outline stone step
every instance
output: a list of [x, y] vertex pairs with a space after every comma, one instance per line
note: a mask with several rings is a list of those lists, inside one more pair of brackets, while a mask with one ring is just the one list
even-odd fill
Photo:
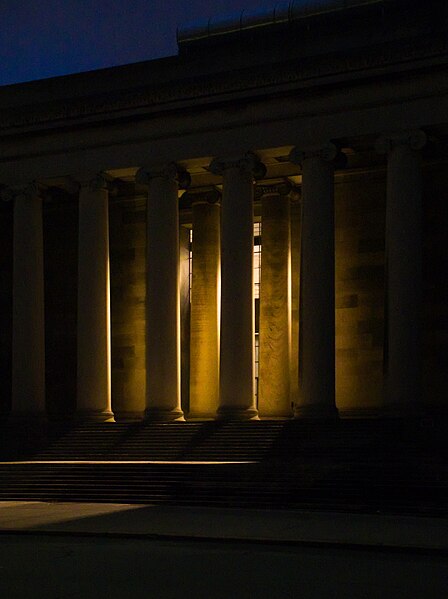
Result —
[[[26, 499], [50, 501], [90, 501], [248, 507], [351, 509], [358, 511], [403, 511], [407, 513], [443, 514], [448, 504], [448, 438], [443, 427], [428, 429], [416, 423], [356, 421], [322, 422], [262, 421], [258, 422], [228, 423], [205, 422], [161, 424], [89, 423], [72, 426], [56, 424], [38, 432], [4, 428], [5, 436], [17, 434], [17, 452], [3, 452], [3, 461], [0, 465], [0, 499]], [[28, 460], [8, 465], [5, 460], [18, 458]], [[168, 461], [162, 464], [146, 463], [151, 460]], [[211, 464], [206, 461], [229, 462], [221, 464]], [[94, 460], [107, 463], [87, 463]]]

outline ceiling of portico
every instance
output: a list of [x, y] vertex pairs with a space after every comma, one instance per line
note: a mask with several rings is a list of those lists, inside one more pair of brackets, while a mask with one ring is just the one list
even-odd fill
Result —
[[[296, 185], [301, 183], [301, 167], [290, 162], [289, 154], [293, 146], [282, 147], [257, 150], [256, 153], [266, 167], [267, 171], [263, 180], [266, 182], [286, 178]], [[210, 172], [208, 167], [214, 156], [202, 157], [179, 161], [179, 166], [187, 170], [191, 177], [191, 188], [196, 188], [214, 186], [219, 188], [221, 186], [222, 178]], [[348, 159], [347, 169], [365, 168], [370, 166], [375, 167], [383, 164], [384, 159], [373, 152], [372, 144], [346, 143], [342, 149]], [[126, 183], [133, 184], [135, 180], [135, 175], [139, 167], [134, 167], [115, 169], [108, 171], [109, 175]], [[144, 187], [136, 186], [136, 191], [144, 192]], [[180, 195], [184, 192], [180, 190]]]

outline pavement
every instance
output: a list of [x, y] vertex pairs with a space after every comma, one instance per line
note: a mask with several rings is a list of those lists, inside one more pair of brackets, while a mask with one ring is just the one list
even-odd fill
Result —
[[8, 599], [184, 599], [186, 594], [193, 599], [445, 599], [448, 595], [448, 521], [444, 519], [403, 517], [380, 514], [361, 514], [295, 511], [201, 508], [152, 505], [22, 502], [0, 502], [0, 598]]
[[241, 542], [255, 542], [273, 544], [295, 544], [361, 546], [380, 549], [425, 550], [445, 553], [448, 549], [448, 519], [375, 514], [331, 513], [327, 512], [181, 507], [174, 506], [86, 503], [56, 503], [5, 501], [0, 503], [0, 534], [33, 534], [82, 536], [139, 537], [172, 540], [180, 539]]

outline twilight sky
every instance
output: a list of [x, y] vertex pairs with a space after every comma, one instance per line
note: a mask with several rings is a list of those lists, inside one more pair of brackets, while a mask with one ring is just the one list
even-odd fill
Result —
[[211, 16], [238, 13], [241, 9], [272, 8], [276, 3], [272, 0], [0, 0], [0, 85], [8, 84], [152, 59], [177, 53], [176, 28], [179, 24], [206, 19]]

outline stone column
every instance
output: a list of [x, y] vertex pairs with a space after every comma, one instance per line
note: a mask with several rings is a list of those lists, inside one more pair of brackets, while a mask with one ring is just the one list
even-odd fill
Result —
[[110, 280], [109, 257], [109, 220], [108, 207], [109, 195], [107, 178], [101, 174], [81, 183], [79, 199], [78, 281], [77, 364], [77, 419], [93, 421], [113, 421], [113, 414], [111, 408], [111, 359], [110, 336]]
[[148, 419], [160, 421], [175, 421], [184, 420], [181, 404], [180, 385], [180, 307], [179, 284], [179, 219], [178, 202], [179, 172], [175, 164], [170, 164], [161, 168], [152, 170], [140, 169], [137, 174], [137, 181], [148, 185], [147, 214], [147, 238], [146, 347], [147, 390], [145, 415]]
[[302, 151], [296, 147], [290, 154], [291, 161], [302, 165], [302, 211], [301, 262], [300, 343], [299, 386], [300, 404], [295, 406], [295, 416], [315, 418], [333, 417], [337, 415], [335, 403], [335, 286], [334, 217], [334, 160], [338, 154], [337, 148], [331, 144]]
[[290, 397], [292, 406], [299, 404], [299, 309], [300, 287], [300, 263], [301, 241], [301, 201], [297, 189], [293, 189], [290, 208], [291, 230], [291, 338]]
[[385, 386], [386, 411], [392, 415], [412, 415], [418, 408], [421, 403], [422, 345], [422, 185], [421, 150], [427, 141], [423, 131], [414, 131], [381, 138], [377, 143], [377, 150], [387, 154], [386, 255], [386, 295]]
[[[179, 277], [180, 299], [180, 319], [181, 377], [181, 408], [184, 413], [189, 413], [190, 409], [190, 313], [191, 309], [190, 302], [190, 229], [184, 226], [179, 226], [179, 232], [180, 238], [179, 240], [180, 246], [179, 269], [180, 273]], [[179, 204], [180, 209], [182, 205], [182, 199]], [[184, 198], [185, 194], [181, 197]]]
[[192, 194], [193, 226], [192, 278], [190, 336], [190, 417], [210, 417], [215, 415], [219, 404], [219, 387], [220, 277], [220, 195], [215, 189], [207, 192]]
[[256, 190], [261, 194], [262, 212], [261, 279], [260, 283], [259, 366], [258, 411], [264, 417], [292, 416], [290, 400], [290, 352], [291, 330], [291, 245], [289, 184], [281, 183], [277, 185], [261, 186]]
[[34, 183], [24, 188], [16, 191], [14, 197], [13, 268], [13, 327], [12, 350], [12, 404], [11, 417], [19, 419], [45, 419], [45, 335], [44, 312], [44, 256], [43, 241], [42, 200], [38, 185]]
[[258, 417], [255, 404], [254, 387], [254, 327], [253, 270], [253, 179], [259, 172], [262, 177], [264, 170], [254, 155], [248, 154], [242, 158], [230, 159], [215, 159], [210, 166], [212, 173], [223, 175], [223, 189], [221, 219], [221, 318], [220, 369], [220, 405], [217, 414], [219, 418], [230, 419], [253, 419]]

